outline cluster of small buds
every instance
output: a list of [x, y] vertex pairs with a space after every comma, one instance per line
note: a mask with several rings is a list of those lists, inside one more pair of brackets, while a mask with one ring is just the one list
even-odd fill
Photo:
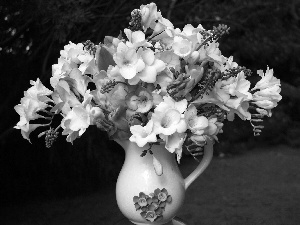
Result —
[[101, 87], [100, 92], [101, 93], [103, 94], [108, 93], [117, 85], [117, 82], [115, 80], [111, 80], [109, 81], [104, 85]]
[[246, 68], [246, 67], [239, 66], [234, 68], [229, 69], [222, 73], [221, 79], [224, 80], [226, 80], [230, 78], [231, 77], [236, 77], [240, 72], [244, 72], [244, 74], [247, 78], [248, 77], [252, 75], [252, 71], [251, 70]]
[[114, 132], [116, 129], [115, 124], [113, 122], [106, 119], [101, 118], [97, 118], [95, 119], [95, 123], [97, 127], [97, 128], [108, 133], [109, 134], [114, 133]]
[[144, 116], [143, 118], [143, 114], [136, 113], [131, 116], [130, 117], [128, 120], [128, 124], [130, 127], [134, 125], [136, 125], [136, 123], [140, 123], [143, 127], [144, 126], [146, 121], [146, 117]]
[[185, 139], [184, 145], [186, 149], [189, 153], [195, 160], [199, 162], [199, 159], [198, 158], [202, 156], [204, 153], [204, 147], [202, 146], [197, 145], [196, 143], [191, 140], [189, 136]]
[[211, 116], [215, 116], [219, 122], [223, 122], [226, 117], [226, 111], [222, 109], [215, 105], [210, 105], [212, 106], [205, 106], [201, 108], [198, 109], [197, 114], [203, 116], [207, 117], [205, 118], [210, 118]]
[[130, 30], [135, 31], [143, 30], [142, 25], [142, 18], [141, 13], [139, 9], [134, 9], [131, 13], [131, 19], [129, 23], [130, 26], [129, 27]]
[[263, 123], [263, 119], [265, 115], [261, 113], [256, 113], [258, 112], [257, 110], [258, 108], [256, 106], [250, 105], [249, 110], [251, 112], [251, 116], [250, 123], [253, 128], [254, 137], [255, 136], [259, 136], [262, 131], [262, 129], [265, 127], [261, 124]]
[[229, 26], [223, 24], [219, 24], [218, 27], [213, 27], [213, 30], [209, 32], [205, 31], [200, 32], [201, 35], [203, 36], [204, 40], [200, 46], [199, 45], [197, 49], [198, 51], [201, 47], [206, 45], [207, 47], [209, 44], [209, 42], [217, 41], [219, 39], [225, 34], [228, 34], [229, 32], [230, 27], [227, 27]]
[[180, 95], [180, 91], [183, 91], [185, 88], [189, 80], [189, 76], [187, 74], [183, 73], [182, 73], [178, 75], [178, 76], [171, 84], [167, 86], [167, 91], [169, 95], [177, 101], [182, 100], [179, 98], [183, 97]]
[[202, 30], [198, 32], [203, 36], [201, 37], [205, 40], [209, 38], [210, 36], [211, 38], [211, 33], [206, 30]]
[[47, 148], [50, 148], [53, 144], [57, 138], [58, 136], [58, 132], [52, 128], [48, 129], [50, 130], [45, 131], [45, 143]]
[[153, 154], [153, 153], [151, 149], [152, 147], [155, 143], [149, 143], [149, 148], [142, 151], [142, 154], [139, 156], [143, 157], [147, 155], [146, 154], [149, 152], [152, 156]]
[[147, 150], [143, 150], [141, 155], [139, 156], [144, 157], [148, 152], [152, 155], [153, 155], [153, 151], [152, 153], [151, 149], [145, 149]]
[[95, 44], [89, 40], [87, 40], [87, 41], [83, 43], [84, 47], [84, 49], [90, 53], [91, 55], [95, 56], [97, 48]]
[[[250, 124], [251, 124], [253, 128], [254, 136], [259, 136], [262, 131], [261, 129], [265, 128], [264, 127], [263, 125], [259, 125], [263, 122], [263, 119], [261, 119], [265, 116], [261, 114], [252, 114], [252, 119], [251, 117]], [[254, 124], [254, 123], [258, 123], [259, 124]]]
[[212, 37], [214, 41], [216, 41], [222, 36], [225, 34], [228, 34], [229, 32], [230, 27], [227, 27], [229, 26], [223, 24], [219, 24], [218, 27], [215, 27], [214, 25], [212, 32]]
[[204, 73], [202, 80], [198, 83], [197, 88], [198, 88], [197, 92], [198, 91], [195, 96], [194, 99], [196, 99], [203, 96], [203, 95], [208, 93], [208, 91], [211, 91], [215, 85], [216, 81], [221, 77], [221, 72], [217, 69], [207, 68], [205, 72]]

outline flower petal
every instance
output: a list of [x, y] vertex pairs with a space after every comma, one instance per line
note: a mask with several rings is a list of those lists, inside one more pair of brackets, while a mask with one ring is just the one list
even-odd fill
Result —
[[158, 188], [154, 190], [154, 193], [156, 196], [161, 192], [159, 188]]
[[155, 68], [158, 73], [164, 70], [166, 66], [165, 67], [165, 63], [161, 60], [157, 59], [156, 58], [152, 66], [155, 67]]
[[136, 72], [140, 72], [141, 71], [145, 68], [145, 64], [143, 60], [142, 59], [138, 59], [136, 65], [135, 63], [136, 71]]
[[134, 31], [136, 32], [132, 32], [132, 43], [136, 43], [141, 42], [145, 40], [145, 33], [144, 33], [141, 31]]
[[149, 66], [152, 65], [155, 59], [154, 52], [152, 50], [148, 49], [148, 50], [143, 51], [142, 56], [143, 60], [145, 63], [146, 64]]
[[154, 83], [156, 80], [157, 73], [155, 67], [151, 66], [146, 66], [139, 74], [140, 79], [145, 82], [148, 83]]
[[137, 72], [135, 67], [130, 65], [126, 66], [124, 66], [120, 68], [120, 72], [122, 76], [126, 79], [131, 79], [135, 76]]
[[184, 133], [187, 129], [188, 127], [186, 121], [183, 119], [181, 119], [177, 125], [176, 127], [176, 131], [179, 133]]
[[154, 169], [157, 175], [160, 176], [163, 174], [163, 169], [162, 165], [157, 158], [153, 155], [153, 163]]
[[182, 100], [178, 102], [175, 102], [175, 108], [181, 113], [182, 113], [186, 110], [187, 106], [187, 100], [185, 99]]

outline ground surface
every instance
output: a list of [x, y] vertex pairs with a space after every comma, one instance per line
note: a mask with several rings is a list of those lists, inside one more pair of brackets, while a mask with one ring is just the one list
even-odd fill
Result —
[[[300, 225], [300, 149], [294, 149], [284, 146], [277, 146], [266, 149], [257, 149], [246, 152], [241, 155], [222, 158], [214, 158], [211, 164], [201, 177], [193, 183], [187, 191], [185, 203], [178, 215], [192, 225]], [[113, 187], [91, 195], [67, 199], [44, 202], [32, 202], [22, 206], [7, 206], [1, 211], [0, 225], [112, 225], [124, 220], [116, 205]], [[197, 164], [189, 158], [182, 161], [181, 169], [184, 176], [188, 174]]]

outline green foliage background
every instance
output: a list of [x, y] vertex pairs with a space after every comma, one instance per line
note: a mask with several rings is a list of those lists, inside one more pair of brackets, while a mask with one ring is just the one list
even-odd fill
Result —
[[[32, 145], [22, 139], [20, 132], [11, 128], [20, 119], [13, 109], [30, 85], [28, 80], [35, 80], [38, 76], [46, 86], [50, 87], [51, 65], [57, 62], [59, 52], [69, 40], [76, 43], [90, 40], [96, 43], [101, 42], [106, 35], [117, 36], [128, 24], [132, 10], [150, 1], [135, 1], [117, 0], [113, 1], [87, 0], [4, 0], [0, 8], [0, 70], [1, 94], [2, 98], [0, 113], [1, 122], [0, 131], [0, 177], [3, 184], [0, 193], [7, 200], [37, 196], [54, 197], [77, 194], [98, 189], [109, 181], [114, 182], [121, 167], [124, 156], [122, 151], [116, 144], [107, 141], [106, 135], [93, 127], [71, 146], [62, 136], [54, 145], [52, 149], [46, 149], [42, 140], [33, 137], [39, 132], [32, 134]], [[282, 93], [283, 99], [275, 110], [272, 118], [266, 119], [264, 133], [259, 137], [253, 138], [250, 123], [242, 121], [225, 124], [224, 134], [220, 135], [221, 143], [216, 145], [216, 152], [237, 153], [256, 146], [254, 144], [275, 144], [284, 143], [294, 146], [299, 146], [300, 122], [299, 90], [300, 86], [300, 3], [296, 0], [191, 0], [167, 0], [165, 1], [155, 1], [164, 16], [170, 19], [174, 26], [181, 28], [188, 23], [197, 26], [200, 22], [206, 30], [221, 23], [231, 26], [230, 33], [220, 41], [220, 47], [224, 56], [233, 55], [236, 62], [249, 68], [254, 72], [258, 69], [274, 68], [275, 75], [284, 82]]]

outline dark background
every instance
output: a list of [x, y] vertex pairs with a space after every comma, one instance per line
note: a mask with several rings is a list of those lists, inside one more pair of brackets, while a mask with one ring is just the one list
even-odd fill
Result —
[[[1, 97], [0, 118], [0, 202], [5, 205], [24, 204], [35, 199], [45, 200], [76, 196], [101, 190], [115, 183], [124, 159], [124, 154], [117, 144], [107, 140], [106, 134], [92, 127], [72, 145], [66, 142], [64, 136], [60, 136], [51, 149], [47, 149], [44, 144], [44, 140], [36, 137], [42, 128], [31, 134], [32, 144], [22, 138], [19, 130], [12, 128], [20, 120], [13, 107], [18, 104], [24, 92], [30, 87], [29, 80], [36, 80], [38, 76], [45, 86], [50, 89], [51, 65], [57, 62], [60, 50], [70, 41], [77, 43], [89, 40], [95, 43], [101, 42], [106, 35], [117, 36], [128, 24], [132, 10], [150, 1], [134, 1], [118, 0], [112, 1], [88, 0], [2, 0], [0, 4], [0, 91]], [[282, 100], [273, 112], [273, 116], [264, 120], [265, 129], [260, 137], [253, 137], [251, 123], [237, 119], [234, 123], [224, 123], [224, 134], [219, 135], [220, 143], [215, 145], [216, 155], [238, 155], [257, 147], [284, 145], [298, 149], [300, 145], [300, 56], [300, 2], [296, 0], [227, 0], [210, 0], [168, 1], [155, 1], [163, 16], [171, 20], [175, 27], [181, 28], [188, 23], [197, 26], [200, 22], [206, 30], [221, 23], [230, 25], [230, 34], [220, 39], [220, 48], [224, 56], [233, 55], [236, 62], [252, 70], [255, 76], [257, 68], [266, 70], [267, 65], [275, 70], [275, 76], [282, 80]]]

